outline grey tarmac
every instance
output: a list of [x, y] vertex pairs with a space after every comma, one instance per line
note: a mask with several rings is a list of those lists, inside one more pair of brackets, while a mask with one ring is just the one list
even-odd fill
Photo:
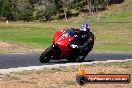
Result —
[[[0, 54], [0, 74], [1, 72], [5, 72], [9, 71], [10, 72], [18, 70], [18, 71], [27, 70], [38, 69], [49, 68], [63, 66], [77, 65], [81, 64], [79, 63], [72, 63], [66, 62], [68, 61], [63, 59], [61, 60], [52, 60], [48, 63], [41, 63], [39, 62], [39, 58], [40, 54]], [[130, 53], [131, 54], [117, 53], [91, 53], [86, 57], [86, 61], [85, 62], [81, 62], [82, 65], [83, 64], [89, 64], [101, 62], [112, 62], [116, 61], [114, 62], [121, 61], [132, 60], [132, 54]]]

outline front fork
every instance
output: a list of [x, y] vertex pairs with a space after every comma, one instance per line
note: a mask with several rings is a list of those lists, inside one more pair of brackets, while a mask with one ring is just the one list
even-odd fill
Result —
[[53, 49], [52, 53], [53, 51], [53, 55], [55, 55], [60, 54], [60, 50], [58, 46], [57, 46], [53, 43], [52, 45]]

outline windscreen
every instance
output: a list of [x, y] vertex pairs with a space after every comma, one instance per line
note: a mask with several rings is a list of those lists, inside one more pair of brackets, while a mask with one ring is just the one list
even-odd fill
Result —
[[68, 29], [64, 31], [62, 35], [63, 38], [68, 38], [74, 35], [75, 31], [74, 33], [74, 30], [70, 29]]

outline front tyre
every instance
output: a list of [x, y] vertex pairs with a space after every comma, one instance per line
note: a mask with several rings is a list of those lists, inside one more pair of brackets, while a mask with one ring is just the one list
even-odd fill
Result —
[[46, 49], [41, 55], [39, 59], [40, 62], [42, 63], [46, 63], [50, 61], [52, 56], [52, 49], [54, 48], [50, 47]]

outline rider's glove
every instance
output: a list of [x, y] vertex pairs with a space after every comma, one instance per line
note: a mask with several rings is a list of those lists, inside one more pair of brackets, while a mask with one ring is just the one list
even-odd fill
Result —
[[73, 44], [69, 45], [73, 48], [78, 48], [78, 46]]
[[71, 46], [70, 44], [71, 48], [78, 49], [85, 51], [86, 47], [82, 46], [78, 46], [78, 45], [71, 44]]

